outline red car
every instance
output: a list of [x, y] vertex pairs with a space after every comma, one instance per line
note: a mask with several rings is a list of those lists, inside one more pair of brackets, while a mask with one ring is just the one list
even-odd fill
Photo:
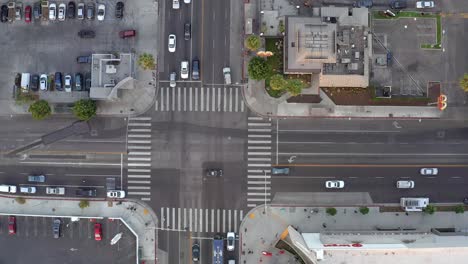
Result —
[[25, 11], [25, 22], [27, 23], [31, 23], [31, 10], [32, 10], [31, 6], [27, 5], [29, 6], [26, 6]]
[[8, 227], [9, 235], [16, 234], [16, 220], [15, 216], [9, 216], [8, 221]]
[[122, 39], [134, 37], [136, 36], [136, 30], [127, 30], [123, 31], [120, 31], [119, 34], [120, 38], [124, 38]]
[[94, 236], [96, 241], [101, 241], [102, 239], [102, 225], [99, 223], [95, 223], [94, 228]]

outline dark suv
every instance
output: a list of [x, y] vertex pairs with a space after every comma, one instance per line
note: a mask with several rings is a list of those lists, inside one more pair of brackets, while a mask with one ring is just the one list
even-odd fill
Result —
[[68, 6], [67, 15], [69, 19], [73, 19], [75, 18], [76, 10], [76, 6], [74, 2], [72, 1], [68, 3]]
[[91, 56], [78, 56], [76, 60], [77, 60], [77, 63], [91, 63]]
[[56, 72], [55, 75], [55, 90], [59, 91], [63, 91], [62, 80], [62, 76], [61, 72]]
[[184, 38], [185, 40], [189, 40], [191, 37], [191, 24], [189, 23], [185, 23], [184, 26]]
[[116, 6], [115, 13], [116, 18], [121, 19], [123, 18], [124, 4], [123, 2], [117, 2]]
[[7, 5], [2, 5], [1, 8], [1, 22], [4, 23], [8, 21], [8, 9]]
[[192, 62], [192, 79], [195, 80], [199, 80], [200, 76], [199, 71], [200, 66], [199, 65], [199, 61], [198, 59], [194, 59]]
[[396, 0], [398, 1], [393, 1], [390, 5], [391, 8], [394, 9], [403, 9], [407, 7], [407, 3], [406, 1]]
[[86, 18], [89, 19], [94, 19], [95, 9], [95, 4], [93, 3], [88, 3], [86, 6]]

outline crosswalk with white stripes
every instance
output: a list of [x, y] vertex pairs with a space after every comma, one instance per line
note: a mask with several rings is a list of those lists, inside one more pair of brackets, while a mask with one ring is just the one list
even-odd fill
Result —
[[271, 162], [272, 154], [271, 145], [272, 141], [271, 138], [272, 136], [271, 119], [251, 116], [252, 117], [248, 117], [248, 148], [247, 152], [248, 156], [247, 177], [247, 207], [254, 207], [260, 204], [271, 202]]
[[241, 87], [166, 87], [161, 87], [158, 94], [155, 104], [155, 111], [200, 112], [245, 112], [245, 106], [241, 92]]
[[243, 210], [217, 209], [184, 208], [167, 208], [160, 208], [160, 214], [159, 218], [161, 219], [159, 228], [162, 230], [177, 231], [184, 231], [188, 230], [192, 232], [216, 233], [237, 232], [240, 224], [244, 216], [243, 214]]
[[150, 201], [151, 173], [151, 117], [133, 117], [128, 119], [127, 150], [128, 153], [127, 158], [127, 190], [128, 196], [140, 199], [144, 201]]

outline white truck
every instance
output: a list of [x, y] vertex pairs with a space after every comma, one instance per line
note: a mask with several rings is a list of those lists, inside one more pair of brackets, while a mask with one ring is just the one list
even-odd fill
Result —
[[400, 205], [404, 210], [408, 212], [417, 211], [423, 211], [424, 207], [425, 209], [429, 203], [429, 198], [400, 198]]
[[22, 73], [21, 78], [21, 91], [26, 93], [29, 92], [30, 78], [30, 73]]
[[229, 67], [225, 67], [224, 69], [223, 67], [223, 72], [225, 83], [226, 85], [230, 85], [231, 83], [231, 72]]

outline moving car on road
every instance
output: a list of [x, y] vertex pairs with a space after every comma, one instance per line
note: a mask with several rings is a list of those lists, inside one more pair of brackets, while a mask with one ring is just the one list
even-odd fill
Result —
[[[43, 175], [32, 175], [28, 176], [28, 182], [38, 182], [42, 183], [45, 182], [45, 176]], [[41, 79], [42, 77], [42, 76], [45, 74], [41, 75]]]
[[81, 30], [78, 32], [78, 36], [81, 38], [94, 38], [95, 36], [95, 32], [92, 30]]
[[397, 0], [395, 1], [394, 1], [390, 3], [390, 7], [393, 9], [403, 9], [407, 7], [407, 2], [404, 0]]
[[182, 79], [188, 79], [189, 77], [189, 62], [187, 61], [182, 61], [181, 64], [181, 73], [180, 75]]
[[169, 82], [170, 86], [171, 87], [175, 87], [176, 85], [176, 72], [172, 72], [170, 75], [170, 79], [169, 77], [170, 83]]
[[422, 175], [437, 175], [438, 173], [438, 168], [421, 168], [420, 173]]
[[290, 171], [290, 169], [286, 167], [273, 167], [271, 172], [274, 175], [288, 175]]
[[199, 80], [200, 76], [199, 71], [200, 67], [199, 66], [199, 61], [198, 59], [194, 59], [192, 62], [192, 79], [195, 80]]
[[95, 197], [97, 194], [97, 190], [92, 188], [80, 188], [75, 191], [76, 196], [83, 197]]
[[125, 191], [121, 190], [111, 190], [107, 192], [107, 197], [110, 198], [118, 198], [120, 199], [125, 198]]
[[52, 230], [53, 232], [53, 237], [57, 239], [60, 237], [61, 220], [59, 219], [54, 219], [53, 224]]
[[325, 188], [334, 189], [339, 189], [344, 188], [344, 181], [338, 180], [335, 180], [331, 181], [326, 181], [325, 186], [327, 187]]
[[189, 40], [191, 37], [191, 24], [189, 23], [185, 23], [184, 26], [184, 38], [185, 40]]
[[405, 181], [407, 180], [403, 181], [403, 180], [401, 181], [397, 181], [397, 188], [402, 189], [410, 189], [414, 188], [414, 181]]
[[227, 67], [223, 68], [223, 70], [224, 80], [226, 85], [230, 85], [231, 83], [231, 72], [229, 67]]
[[172, 5], [173, 9], [179, 9], [180, 8], [180, 4], [179, 0], [173, 0], [173, 4]]
[[222, 177], [223, 175], [223, 170], [218, 168], [211, 168], [206, 170], [206, 176], [211, 177]]
[[174, 34], [170, 34], [168, 38], [168, 48], [169, 52], [173, 52], [172, 53], [176, 51], [176, 36]]
[[434, 6], [435, 6], [433, 1], [419, 1], [417, 2], [416, 3], [416, 8], [420, 9], [427, 8], [434, 8]]
[[200, 247], [198, 243], [194, 243], [196, 244], [193, 244], [192, 249], [192, 261], [197, 262], [199, 261], [200, 257]]
[[9, 216], [8, 219], [8, 231], [9, 235], [16, 234], [16, 220], [15, 216]]
[[102, 225], [99, 223], [95, 223], [94, 226], [94, 237], [96, 241], [101, 241], [102, 239]]
[[227, 235], [227, 239], [226, 237], [227, 242], [226, 247], [228, 251], [234, 251], [235, 247], [235, 233], [233, 232], [228, 232]]

